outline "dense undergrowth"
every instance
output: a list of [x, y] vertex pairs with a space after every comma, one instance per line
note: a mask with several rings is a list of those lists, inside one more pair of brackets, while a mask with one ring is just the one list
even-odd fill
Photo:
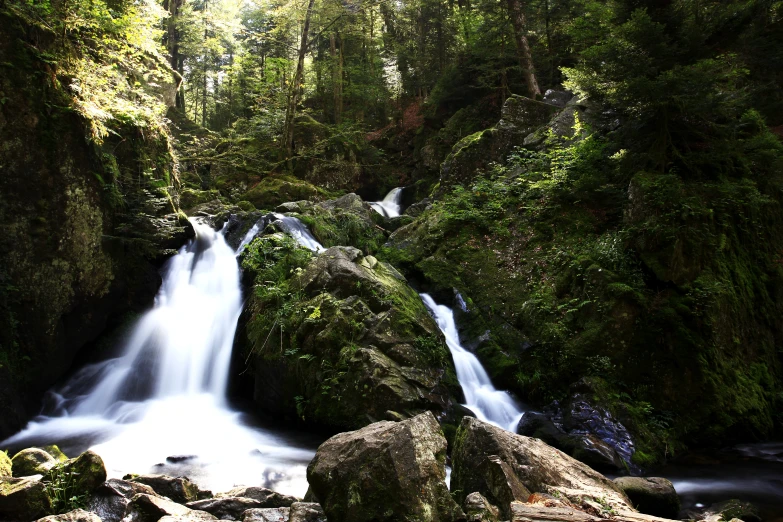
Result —
[[781, 402], [779, 349], [781, 280], [780, 188], [783, 147], [752, 110], [742, 117], [734, 144], [738, 166], [730, 175], [717, 175], [709, 179], [685, 179], [674, 170], [666, 173], [638, 170], [640, 162], [624, 149], [618, 135], [593, 132], [580, 126], [572, 140], [554, 140], [540, 152], [518, 149], [468, 186], [457, 186], [414, 223], [398, 231], [383, 255], [441, 288], [458, 288], [473, 312], [466, 315], [466, 336], [478, 339], [489, 327], [493, 339], [480, 343], [477, 351], [499, 382], [537, 405], [564, 399], [572, 383], [582, 380], [599, 402], [606, 405], [641, 437], [636, 462], [648, 466], [692, 443], [711, 445], [735, 438], [769, 437]]

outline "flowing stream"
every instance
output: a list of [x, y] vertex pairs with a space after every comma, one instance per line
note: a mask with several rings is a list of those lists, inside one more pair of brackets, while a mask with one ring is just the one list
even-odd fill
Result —
[[374, 202], [370, 203], [371, 207], [377, 212], [383, 216], [391, 218], [400, 216], [400, 210], [401, 206], [400, 204], [403, 188], [404, 187], [398, 187], [391, 190], [382, 201]]
[[438, 305], [429, 294], [421, 293], [421, 298], [433, 316], [444, 335], [453, 359], [458, 379], [464, 394], [466, 402], [465, 406], [475, 413], [478, 418], [515, 433], [517, 425], [523, 414], [521, 408], [507, 392], [495, 389], [488, 375], [476, 356], [461, 345], [452, 310], [444, 305]]
[[[87, 366], [75, 374], [60, 390], [53, 392], [48, 413], [33, 419], [23, 431], [2, 442], [3, 447], [19, 448], [37, 444], [59, 443], [64, 450], [81, 451], [89, 447], [102, 456], [110, 476], [120, 477], [127, 473], [154, 472], [188, 476], [206, 488], [222, 491], [238, 484], [261, 485], [301, 497], [307, 489], [305, 470], [314, 453], [314, 441], [304, 441], [253, 424], [251, 419], [228, 406], [226, 396], [233, 339], [243, 304], [237, 255], [261, 228], [249, 231], [236, 253], [226, 242], [223, 234], [198, 221], [192, 221], [197, 236], [168, 261], [163, 271], [163, 282], [152, 309], [136, 323], [119, 357]], [[282, 223], [292, 223], [291, 234], [311, 250], [324, 249], [309, 234], [298, 236], [295, 218], [286, 218]]]

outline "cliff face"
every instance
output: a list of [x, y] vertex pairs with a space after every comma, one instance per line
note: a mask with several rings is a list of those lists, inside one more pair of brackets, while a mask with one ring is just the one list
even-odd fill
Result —
[[[0, 439], [18, 429], [36, 412], [42, 393], [66, 373], [79, 350], [127, 312], [147, 307], [159, 286], [158, 265], [193, 232], [186, 220], [182, 222], [172, 196], [176, 184], [175, 167], [165, 130], [155, 132], [138, 121], [116, 122], [104, 139], [95, 139], [96, 122], [81, 112], [77, 76], [57, 59], [58, 36], [8, 9], [0, 12], [0, 152], [0, 375]], [[157, 65], [159, 74], [173, 76]], [[70, 52], [88, 52], [74, 47]]]

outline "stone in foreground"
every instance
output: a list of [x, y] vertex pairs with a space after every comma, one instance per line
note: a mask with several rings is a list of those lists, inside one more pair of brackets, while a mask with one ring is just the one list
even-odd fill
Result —
[[196, 484], [192, 483], [187, 477], [172, 477], [167, 475], [157, 474], [150, 474], [148, 475], [126, 475], [123, 479], [149, 486], [158, 494], [167, 497], [176, 502], [181, 503], [185, 503], [192, 502], [197, 500], [212, 497], [211, 493], [205, 491], [201, 491]]
[[50, 512], [51, 502], [41, 481], [34, 478], [22, 478], [0, 477], [0, 520], [34, 520]]
[[256, 487], [238, 486], [227, 492], [216, 495], [218, 498], [227, 497], [240, 497], [253, 499], [262, 503], [261, 508], [271, 508], [290, 507], [293, 503], [299, 500], [295, 497], [281, 494], [262, 487]]
[[222, 520], [242, 520], [244, 512], [250, 509], [261, 508], [265, 507], [262, 502], [251, 498], [239, 497], [223, 497], [201, 500], [187, 503], [186, 506], [191, 509], [205, 511], [212, 514]]
[[288, 522], [327, 522], [327, 519], [321, 506], [317, 503], [297, 502], [291, 505], [289, 513], [289, 518]]
[[271, 508], [251, 509], [244, 512], [242, 520], [244, 522], [287, 522], [289, 519], [290, 508], [286, 507], [279, 508]]
[[449, 522], [464, 519], [464, 515], [451, 496], [445, 483], [446, 441], [432, 412], [426, 412], [398, 423], [386, 421], [378, 422], [356, 431], [338, 434], [321, 445], [308, 468], [307, 477], [313, 493], [319, 500], [329, 519], [342, 522]]
[[57, 460], [44, 450], [37, 448], [28, 448], [22, 450], [15, 454], [11, 460], [12, 464], [12, 475], [15, 477], [23, 477], [43, 474], [53, 467], [57, 464]]
[[477, 492], [475, 492], [468, 495], [465, 500], [464, 507], [468, 522], [499, 522], [499, 511], [497, 507], [490, 504], [484, 496]]
[[467, 492], [477, 491], [486, 497], [488, 501], [498, 507], [504, 520], [512, 518], [511, 503], [515, 501], [526, 502], [532, 493], [547, 493], [574, 501], [576, 505], [588, 504], [585, 510], [634, 511], [628, 499], [614, 483], [586, 465], [551, 447], [540, 440], [517, 435], [474, 418], [465, 417], [457, 431], [452, 457], [452, 490], [464, 496]]
[[652, 515], [669, 518], [677, 518], [680, 510], [680, 500], [671, 482], [665, 478], [655, 477], [648, 478], [642, 477], [621, 477], [614, 480], [615, 484], [626, 494], [633, 504], [640, 512]]
[[133, 499], [128, 508], [126, 515], [123, 520], [127, 522], [156, 522], [165, 517], [174, 517], [174, 520], [181, 521], [213, 521], [218, 519], [215, 516], [205, 512], [193, 510], [164, 498], [143, 494], [138, 494]]
[[101, 518], [94, 513], [81, 509], [77, 509], [63, 514], [47, 516], [36, 521], [37, 522], [102, 522]]
[[153, 489], [146, 485], [117, 479], [109, 479], [95, 490], [86, 507], [90, 511], [98, 515], [103, 522], [119, 522], [124, 517], [129, 504], [136, 494], [145, 494], [153, 496], [157, 496]]

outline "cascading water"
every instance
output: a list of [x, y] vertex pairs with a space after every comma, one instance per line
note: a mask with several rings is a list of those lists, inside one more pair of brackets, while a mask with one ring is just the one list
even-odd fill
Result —
[[444, 305], [438, 305], [429, 294], [423, 293], [420, 295], [425, 305], [430, 311], [444, 335], [455, 365], [458, 380], [464, 393], [466, 402], [465, 406], [475, 413], [478, 418], [510, 431], [515, 431], [523, 413], [519, 406], [508, 393], [495, 388], [485, 370], [474, 354], [467, 350], [461, 345], [452, 310]]
[[400, 204], [403, 188], [404, 187], [398, 187], [391, 190], [382, 201], [376, 202], [371, 202], [370, 204], [373, 209], [380, 214], [386, 217], [396, 217], [400, 216]]
[[290, 235], [301, 245], [317, 253], [326, 250], [312, 235], [306, 226], [298, 219], [294, 217], [287, 216], [280, 214], [274, 214], [274, 217], [281, 222], [281, 228]]
[[[234, 335], [242, 304], [239, 270], [236, 256], [258, 231], [252, 233], [236, 252], [226, 243], [223, 234], [194, 221], [196, 236], [167, 263], [154, 307], [142, 317], [134, 328], [120, 357], [86, 367], [76, 374], [59, 392], [53, 394], [55, 408], [49, 415], [36, 417], [22, 432], [1, 443], [3, 447], [19, 447], [40, 444], [57, 443], [76, 452], [90, 447], [104, 458], [110, 476], [120, 477], [126, 473], [163, 472], [186, 474], [204, 486], [222, 491], [236, 484], [264, 485], [285, 493], [302, 495], [306, 489], [305, 468], [314, 453], [266, 430], [250, 426], [242, 420], [242, 414], [229, 408], [226, 403], [226, 392]], [[163, 464], [170, 456], [189, 456], [181, 463]]]

